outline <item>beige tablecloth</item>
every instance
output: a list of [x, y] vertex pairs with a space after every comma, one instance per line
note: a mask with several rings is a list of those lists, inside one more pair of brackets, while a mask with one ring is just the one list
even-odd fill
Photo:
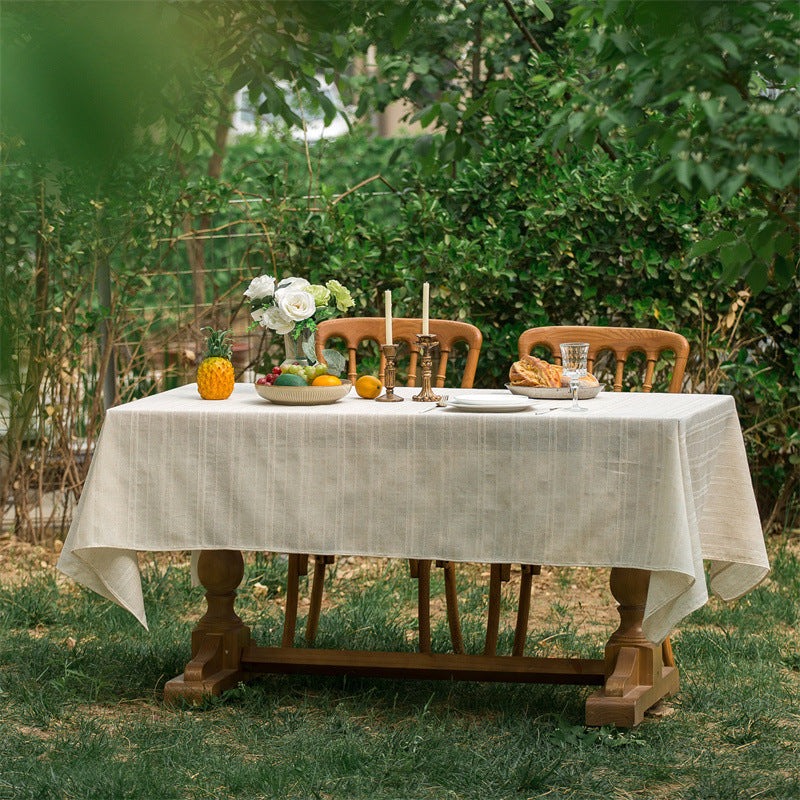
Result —
[[[568, 413], [565, 404], [537, 400], [538, 407], [564, 406], [553, 412], [474, 413], [442, 408], [423, 414], [429, 403], [376, 403], [351, 395], [332, 405], [309, 407], [276, 406], [260, 398], [252, 385], [238, 384], [229, 401], [202, 401], [193, 384], [109, 410], [83, 493], [59, 561], [61, 571], [131, 611], [146, 626], [136, 552], [145, 551], [223, 549], [446, 559], [469, 562], [505, 562], [569, 566], [626, 566], [652, 570], [643, 630], [652, 642], [663, 640], [682, 617], [708, 600], [702, 561], [710, 561], [711, 589], [724, 599], [735, 599], [759, 583], [769, 568], [734, 401], [730, 396], [623, 393], [604, 393], [583, 403], [591, 410], [582, 414]], [[419, 390], [399, 390], [407, 399]]]

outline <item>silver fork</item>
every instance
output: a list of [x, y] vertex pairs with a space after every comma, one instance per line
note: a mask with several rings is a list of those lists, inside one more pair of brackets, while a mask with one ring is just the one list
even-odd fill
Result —
[[446, 406], [448, 401], [449, 395], [441, 395], [439, 401], [438, 399], [434, 405], [424, 410], [419, 413], [426, 413], [435, 409]]

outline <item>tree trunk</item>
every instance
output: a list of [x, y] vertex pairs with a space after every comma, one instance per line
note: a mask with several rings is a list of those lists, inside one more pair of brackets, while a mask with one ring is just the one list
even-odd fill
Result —
[[[201, 352], [201, 346], [198, 322], [205, 308], [207, 294], [205, 242], [202, 237], [204, 231], [211, 227], [211, 216], [204, 213], [199, 219], [199, 229], [193, 228], [193, 218], [188, 214], [183, 217], [182, 223], [184, 234], [198, 233], [198, 236], [189, 236], [185, 239], [188, 259], [192, 275], [195, 333], [198, 338], [196, 345], [196, 352]], [[207, 171], [207, 176], [215, 180], [219, 179], [224, 159], [230, 123], [227, 118], [220, 117], [215, 127], [215, 148], [209, 160]], [[230, 98], [226, 96], [224, 104], [227, 108], [230, 104]]]

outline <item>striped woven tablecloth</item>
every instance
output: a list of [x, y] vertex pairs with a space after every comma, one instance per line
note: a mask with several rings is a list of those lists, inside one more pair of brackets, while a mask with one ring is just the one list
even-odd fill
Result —
[[[703, 563], [709, 561], [711, 589], [724, 599], [735, 599], [756, 585], [770, 571], [735, 406], [729, 395], [600, 393], [581, 415], [567, 412], [568, 402], [535, 401], [530, 409], [511, 413], [468, 412], [445, 408], [422, 414], [430, 405], [409, 400], [418, 390], [398, 389], [405, 403], [377, 403], [350, 394], [332, 406], [277, 406], [259, 397], [252, 385], [238, 383], [227, 401], [202, 401], [193, 384], [113, 408], [107, 414], [87, 480], [58, 565], [63, 572], [131, 611], [146, 626], [136, 552], [219, 549], [442, 559], [475, 562], [642, 568], [652, 571], [643, 629], [650, 641], [660, 642], [683, 617], [708, 599]], [[449, 389], [450, 396], [480, 391]], [[555, 406], [559, 409], [543, 415], [534, 411]], [[485, 396], [508, 392], [483, 389]]]

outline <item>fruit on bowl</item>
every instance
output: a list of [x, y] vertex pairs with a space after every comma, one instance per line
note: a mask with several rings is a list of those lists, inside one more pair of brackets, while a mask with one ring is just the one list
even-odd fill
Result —
[[231, 331], [216, 331], [210, 328], [203, 328], [209, 332], [206, 342], [206, 350], [204, 354], [204, 359], [198, 368], [197, 375], [197, 385], [200, 396], [207, 400], [217, 400], [229, 398], [234, 389], [234, 369], [230, 360], [232, 349], [228, 343], [227, 338]]
[[338, 386], [342, 385], [342, 381], [336, 376], [327, 374], [316, 376], [311, 383], [311, 386]]
[[311, 365], [303, 365], [296, 363], [283, 367], [274, 367], [271, 373], [258, 378], [255, 384], [271, 386], [275, 385], [310, 386], [337, 386], [343, 383], [337, 376], [327, 373], [327, 366], [322, 363]]
[[316, 377], [326, 374], [328, 370], [327, 365], [323, 363], [318, 363], [311, 365], [303, 365], [296, 362], [283, 367], [283, 373], [287, 373], [301, 376], [307, 384], [311, 384]]
[[257, 379], [256, 383], [260, 385], [273, 385], [278, 376], [282, 375], [282, 371], [280, 367], [275, 367], [269, 375], [262, 376]]
[[273, 384], [275, 386], [308, 386], [307, 381], [302, 376], [291, 373], [285, 373], [277, 376]]
[[256, 383], [255, 387], [258, 394], [264, 399], [279, 405], [319, 405], [333, 403], [347, 395], [353, 385], [348, 381], [343, 381], [338, 384], [332, 385], [320, 385], [314, 386], [277, 384], [273, 385]]
[[282, 367], [275, 367], [270, 374], [259, 377], [256, 381], [255, 387], [259, 395], [273, 403], [287, 405], [313, 405], [333, 403], [349, 393], [351, 386], [350, 381], [343, 381], [336, 376], [328, 373], [326, 364], [304, 365], [296, 363]]

